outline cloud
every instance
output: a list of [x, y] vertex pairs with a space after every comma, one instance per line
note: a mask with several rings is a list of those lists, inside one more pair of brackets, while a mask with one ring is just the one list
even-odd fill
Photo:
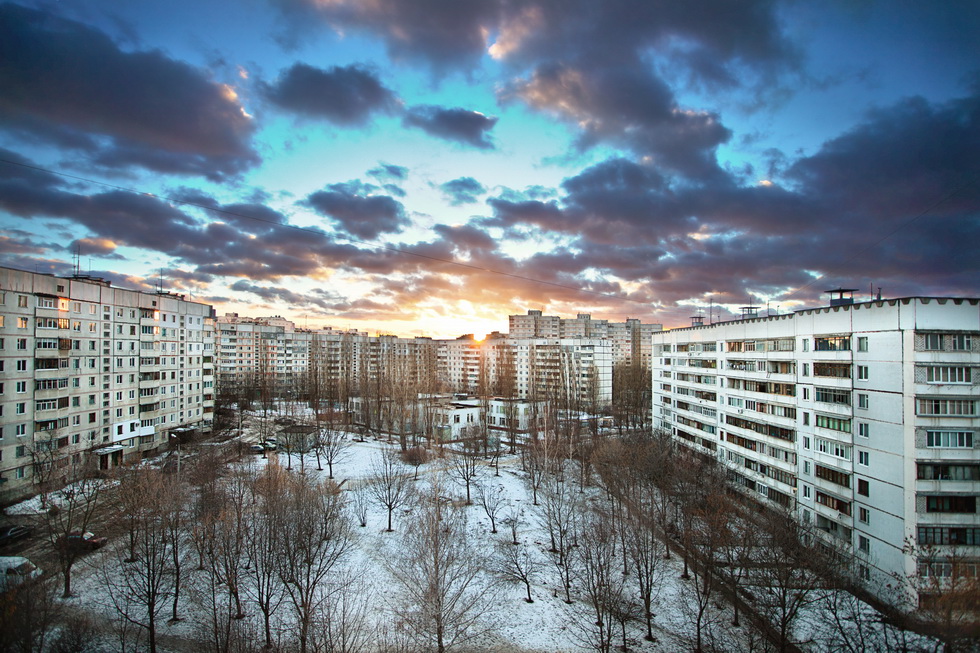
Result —
[[383, 182], [400, 181], [406, 180], [409, 172], [407, 167], [391, 164], [384, 162], [379, 162], [378, 166], [369, 170], [367, 174]]
[[479, 112], [458, 108], [444, 108], [433, 106], [416, 106], [408, 109], [403, 119], [405, 125], [418, 128], [438, 138], [482, 149], [494, 149], [494, 145], [489, 138], [489, 132], [497, 122], [497, 118], [491, 118]]
[[456, 206], [467, 204], [476, 203], [481, 195], [485, 194], [487, 190], [482, 184], [472, 177], [461, 177], [444, 183], [439, 185], [439, 188], [445, 197], [449, 200], [451, 205]]
[[651, 158], [657, 166], [694, 179], [720, 178], [724, 174], [718, 166], [715, 155], [716, 148], [730, 139], [731, 131], [722, 125], [718, 116], [709, 112], [681, 109], [668, 85], [641, 66], [626, 67], [617, 65], [605, 67], [593, 64], [575, 66], [563, 63], [540, 65], [530, 78], [515, 81], [500, 95], [503, 100], [518, 98], [532, 107], [552, 114], [579, 127], [578, 148], [584, 150], [602, 142], [608, 142]]
[[355, 237], [367, 240], [372, 240], [385, 233], [396, 233], [409, 223], [402, 204], [389, 196], [369, 194], [376, 188], [356, 181], [328, 185], [325, 190], [316, 191], [298, 204], [311, 208], [321, 215], [330, 218], [337, 226]]
[[209, 80], [201, 71], [156, 51], [123, 52], [109, 37], [94, 28], [17, 5], [0, 5], [0, 88], [0, 128], [23, 140], [39, 141], [82, 152], [98, 165], [116, 169], [134, 165], [162, 173], [202, 176], [215, 181], [237, 176], [260, 161], [250, 142], [255, 128], [232, 88]]
[[341, 67], [337, 66], [324, 70], [301, 63], [297, 63], [281, 73], [279, 79], [272, 85], [262, 83], [261, 88], [266, 98], [279, 107], [310, 118], [321, 119], [342, 126], [358, 126], [366, 124], [374, 113], [391, 113], [399, 104], [393, 92], [386, 88], [372, 71], [366, 67], [357, 65]]
[[501, 8], [496, 0], [469, 0], [465, 3], [454, 0], [424, 0], [420, 2], [405, 2], [398, 0], [374, 0], [370, 2], [355, 0], [324, 3], [313, 0], [270, 0], [278, 9], [286, 27], [285, 42], [293, 45], [303, 35], [309, 33], [319, 20], [341, 32], [356, 31], [375, 33], [384, 39], [390, 56], [397, 61], [421, 61], [429, 64], [438, 72], [474, 65], [485, 54], [487, 46], [487, 26], [493, 24]]

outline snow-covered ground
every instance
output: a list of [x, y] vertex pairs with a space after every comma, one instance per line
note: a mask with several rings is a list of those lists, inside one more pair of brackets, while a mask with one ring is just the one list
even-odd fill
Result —
[[[496, 534], [491, 533], [490, 519], [474, 497], [474, 504], [461, 507], [466, 516], [468, 546], [484, 570], [482, 591], [489, 607], [478, 625], [483, 632], [460, 650], [538, 653], [589, 651], [585, 634], [596, 618], [584, 596], [573, 593], [573, 603], [566, 604], [559, 575], [550, 560], [549, 537], [530, 495], [518, 456], [504, 456], [500, 460], [498, 477], [488, 461], [481, 461], [479, 482], [500, 488], [507, 505], [499, 512]], [[343, 563], [357, 579], [362, 598], [366, 601], [368, 628], [376, 642], [392, 629], [396, 607], [404, 600], [390, 569], [401, 558], [404, 537], [415, 524], [409, 506], [396, 511], [393, 532], [386, 532], [387, 509], [371, 501], [366, 528], [353, 525], [358, 545]], [[630, 651], [679, 651], [692, 649], [691, 584], [697, 581], [681, 579], [682, 562], [676, 554], [663, 563], [662, 581], [655, 608], [655, 642], [644, 641], [642, 619], [628, 626], [627, 635]], [[107, 574], [111, 577], [119, 563], [118, 549], [125, 544], [117, 540], [100, 552], [86, 557], [76, 566], [72, 604], [113, 616], [113, 610], [106, 596]], [[533, 603], [526, 603], [524, 584], [502, 582], [493, 574], [496, 543], [511, 541], [511, 530], [501, 522], [512, 508], [521, 515], [518, 538], [540, 562], [532, 587]], [[351, 434], [349, 447], [334, 465], [334, 479], [348, 497], [372, 475], [372, 467], [384, 451], [398, 445], [372, 439], [358, 443]], [[184, 651], [198, 650], [193, 642], [206, 632], [202, 611], [194, 607], [192, 590], [184, 597], [181, 612], [183, 620], [169, 624], [163, 618], [159, 627], [159, 642], [161, 650]], [[724, 651], [758, 650], [758, 638], [743, 621], [742, 628], [731, 628], [731, 608], [719, 597], [708, 610], [713, 650]], [[443, 491], [454, 495], [457, 504], [464, 504], [465, 489], [454, 482], [444, 459], [435, 458], [419, 467], [419, 479], [412, 483], [424, 488], [434, 476], [441, 476]], [[293, 471], [326, 480], [326, 462], [319, 471], [315, 454], [309, 453], [302, 460], [294, 453], [291, 463]], [[244, 466], [287, 465], [287, 455], [281, 451], [264, 455], [247, 454], [238, 464]], [[257, 607], [248, 604], [245, 627], [258, 638], [261, 620]], [[286, 603], [280, 608], [276, 626], [287, 640], [293, 633]], [[261, 429], [252, 421], [241, 436], [246, 443], [259, 442]], [[37, 498], [7, 510], [21, 515], [41, 508]], [[587, 487], [583, 496], [592, 501], [604, 501], [598, 489]], [[194, 585], [194, 564], [186, 564], [190, 577], [189, 588]], [[801, 620], [807, 630], [813, 628], [813, 617]], [[415, 469], [405, 464], [404, 473], [412, 477]], [[622, 643], [618, 627], [612, 644]]]

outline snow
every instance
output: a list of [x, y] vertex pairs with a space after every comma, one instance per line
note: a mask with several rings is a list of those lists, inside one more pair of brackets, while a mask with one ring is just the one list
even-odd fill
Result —
[[[483, 593], [490, 606], [481, 622], [484, 633], [465, 645], [462, 650], [537, 653], [588, 651], [584, 631], [595, 618], [585, 597], [573, 595], [573, 604], [565, 604], [561, 582], [548, 556], [549, 539], [526, 487], [519, 457], [504, 455], [500, 460], [498, 477], [489, 463], [481, 463], [481, 482], [501, 487], [507, 503], [498, 516], [498, 534], [490, 533], [490, 520], [474, 497], [474, 504], [462, 508], [466, 513], [468, 543], [485, 568]], [[395, 511], [394, 532], [386, 532], [387, 509], [371, 501], [366, 528], [360, 528], [351, 514], [358, 545], [343, 563], [348, 570], [366, 570], [356, 574], [365, 594], [368, 624], [375, 638], [389, 630], [401, 595], [389, 568], [399, 560], [404, 534], [413, 524], [409, 507]], [[696, 581], [681, 579], [682, 561], [676, 554], [663, 562], [663, 579], [654, 609], [656, 642], [646, 642], [641, 621], [628, 627], [630, 651], [690, 650], [693, 633], [688, 584]], [[106, 582], [117, 576], [123, 537], [100, 551], [88, 556], [76, 565], [73, 584], [77, 596], [69, 602], [89, 609], [98, 606], [110, 620], [117, 619], [106, 596]], [[491, 575], [496, 543], [511, 541], [511, 531], [503, 522], [510, 505], [523, 511], [518, 536], [522, 546], [530, 546], [540, 563], [532, 588], [534, 603], [526, 603], [523, 583], [502, 583]], [[205, 633], [204, 611], [193, 605], [193, 587], [204, 573], [194, 570], [196, 559], [188, 546], [189, 581], [180, 612], [185, 619], [171, 624], [161, 619], [159, 641], [161, 650], [192, 650], [191, 641]], [[348, 497], [372, 475], [372, 466], [384, 450], [398, 445], [375, 439], [359, 442], [350, 434], [350, 446], [334, 467], [334, 480]], [[709, 608], [713, 645], [718, 650], [746, 650], [750, 648], [748, 627], [731, 628], [732, 609], [717, 598], [722, 605]], [[465, 499], [465, 489], [453, 482], [445, 459], [436, 458], [420, 466], [417, 485], [423, 487], [433, 476], [441, 474], [444, 490], [453, 494], [458, 505]], [[316, 456], [311, 453], [304, 456], [292, 455], [292, 472], [327, 480], [326, 462], [318, 470]], [[260, 455], [246, 453], [238, 465], [262, 467], [269, 464], [288, 465], [287, 453], [281, 451]], [[248, 605], [249, 616], [240, 626], [258, 639], [261, 619], [256, 607]], [[278, 612], [277, 627], [280, 634], [294, 634], [286, 602]], [[29, 514], [40, 511], [40, 500], [36, 497], [7, 510], [13, 514]], [[240, 438], [246, 443], [259, 442], [261, 430], [253, 419]], [[585, 488], [585, 495], [592, 501], [604, 500], [596, 488]], [[814, 629], [812, 614], [801, 621], [802, 630]], [[415, 469], [405, 464], [404, 473], [413, 477]], [[613, 639], [614, 646], [621, 644], [618, 629]]]

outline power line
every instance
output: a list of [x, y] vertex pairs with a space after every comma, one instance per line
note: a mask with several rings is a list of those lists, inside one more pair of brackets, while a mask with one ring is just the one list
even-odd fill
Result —
[[[84, 177], [11, 160], [0, 158], [0, 162], [109, 188], [138, 195], [146, 196], [217, 213], [255, 221], [272, 225], [276, 227], [299, 231], [326, 238], [328, 234], [311, 228], [276, 222], [272, 220], [177, 198], [112, 184]], [[476, 265], [405, 250], [378, 243], [372, 243], [341, 234], [339, 239], [367, 247], [380, 249], [399, 254], [411, 256], [431, 261], [515, 279], [618, 300], [648, 305], [649, 302], [622, 296], [544, 280]]]

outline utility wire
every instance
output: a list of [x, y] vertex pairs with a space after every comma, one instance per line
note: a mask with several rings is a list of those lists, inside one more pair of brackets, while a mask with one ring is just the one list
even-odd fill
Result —
[[[327, 238], [329, 234], [316, 229], [283, 223], [216, 207], [112, 184], [84, 177], [11, 160], [0, 158], [0, 162], [109, 188], [138, 195], [146, 196], [221, 214], [233, 216], [297, 231], [313, 234], [319, 237]], [[648, 302], [618, 295], [544, 280], [467, 263], [409, 251], [378, 243], [372, 243], [341, 235], [339, 239], [367, 247], [375, 248], [445, 264], [515, 279], [618, 300], [648, 305]]]

